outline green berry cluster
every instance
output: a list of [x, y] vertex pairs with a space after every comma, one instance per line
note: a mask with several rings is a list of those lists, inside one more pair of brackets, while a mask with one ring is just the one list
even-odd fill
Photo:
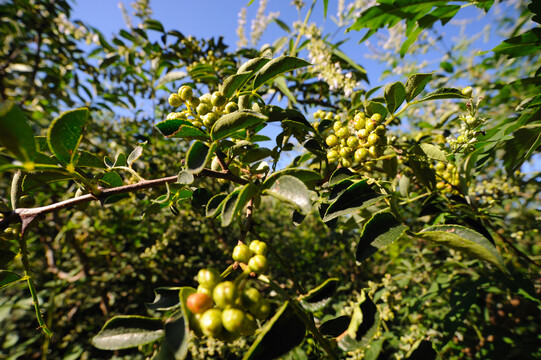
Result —
[[258, 327], [257, 320], [264, 320], [268, 318], [271, 310], [270, 302], [264, 298], [256, 288], [247, 285], [246, 278], [250, 273], [261, 274], [267, 269], [267, 243], [255, 239], [249, 246], [242, 243], [237, 244], [233, 251], [233, 258], [245, 271], [233, 281], [224, 280], [216, 269], [208, 268], [202, 269], [198, 272], [197, 279], [199, 285], [195, 293], [188, 296], [186, 305], [191, 313], [190, 326], [196, 335], [200, 336], [205, 335], [226, 342], [231, 342], [242, 336], [249, 336], [254, 334]]
[[168, 99], [169, 105], [176, 108], [185, 105], [187, 108], [179, 112], [172, 112], [168, 114], [167, 119], [179, 119], [189, 121], [196, 127], [201, 128], [205, 127], [209, 131], [216, 121], [224, 114], [233, 112], [239, 109], [236, 102], [228, 101], [225, 95], [218, 91], [211, 93], [206, 93], [199, 97], [194, 96], [192, 87], [184, 85], [179, 88], [177, 93], [171, 93]]
[[457, 191], [454, 187], [460, 186], [460, 181], [458, 171], [455, 165], [451, 163], [445, 163], [440, 161], [435, 164], [430, 166], [435, 169], [437, 181], [436, 186], [437, 189], [444, 193], [453, 193]]
[[351, 119], [344, 121], [330, 113], [326, 113], [322, 111], [318, 111], [313, 115], [317, 119], [333, 119], [334, 121], [331, 132], [325, 139], [326, 143], [329, 147], [327, 153], [327, 157], [330, 162], [339, 162], [341, 166], [360, 170], [371, 171], [374, 166], [374, 161], [382, 156], [387, 146], [386, 127], [383, 123], [383, 118], [380, 114], [376, 113], [369, 117], [363, 112], [359, 112]]

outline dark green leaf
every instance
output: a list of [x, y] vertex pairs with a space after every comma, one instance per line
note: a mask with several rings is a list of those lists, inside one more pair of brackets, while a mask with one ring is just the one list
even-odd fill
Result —
[[16, 255], [15, 253], [9, 250], [5, 249], [0, 249], [0, 269], [4, 268]]
[[431, 79], [434, 73], [421, 73], [419, 74], [415, 74], [410, 76], [407, 81], [405, 87], [406, 92], [405, 94], [405, 98], [408, 103], [412, 100], [423, 91], [427, 84]]
[[243, 162], [248, 164], [256, 162], [264, 159], [265, 158], [272, 156], [273, 152], [273, 151], [267, 148], [261, 147], [262, 148], [257, 148], [247, 151], [245, 155], [243, 156], [242, 160]]
[[227, 99], [230, 99], [238, 89], [240, 89], [248, 80], [251, 76], [253, 72], [251, 71], [245, 71], [245, 72], [234, 74], [225, 79], [223, 83], [221, 88], [221, 92], [225, 95]]
[[398, 81], [386, 87], [384, 94], [385, 99], [387, 106], [388, 111], [392, 114], [397, 110], [405, 99], [405, 86], [400, 82]]
[[156, 126], [158, 129], [164, 136], [174, 138], [196, 139], [203, 140], [208, 140], [209, 136], [202, 130], [192, 125], [192, 123], [186, 120], [176, 119], [169, 119], [156, 124]]
[[266, 82], [279, 75], [292, 70], [310, 65], [310, 63], [302, 59], [290, 56], [285, 55], [280, 57], [273, 59], [263, 66], [256, 76], [254, 80], [254, 89], [257, 89]]
[[319, 286], [314, 289], [310, 290], [307, 294], [300, 297], [300, 303], [303, 308], [308, 311], [313, 312], [319, 311], [323, 309], [329, 302], [336, 291], [338, 287], [339, 283], [339, 279], [335, 278], [330, 278], [323, 283]]
[[231, 222], [236, 214], [241, 211], [250, 199], [254, 197], [258, 190], [256, 185], [252, 183], [248, 183], [240, 189], [233, 192], [225, 199], [221, 215], [222, 226], [228, 226]]
[[109, 187], [118, 187], [123, 185], [123, 181], [119, 174], [113, 171], [104, 174], [99, 180], [100, 182], [105, 184]]
[[315, 171], [311, 170], [296, 168], [287, 168], [282, 170], [277, 171], [272, 174], [263, 182], [262, 187], [263, 189], [267, 189], [271, 187], [278, 178], [285, 175], [289, 175], [301, 180], [304, 184], [314, 182], [321, 179], [321, 175]]
[[181, 303], [180, 299], [179, 294], [181, 287], [162, 287], [154, 289], [155, 298], [153, 303], [147, 303], [146, 307], [151, 310], [158, 310], [160, 311], [171, 310], [179, 307]]
[[368, 116], [372, 116], [372, 115], [377, 113], [381, 115], [382, 119], [386, 119], [385, 118], [388, 112], [386, 107], [382, 104], [378, 102], [370, 101], [366, 107], [366, 112]]
[[214, 151], [216, 147], [215, 143], [212, 144], [210, 148], [202, 142], [197, 139], [192, 145], [188, 151], [186, 155], [186, 162], [187, 170], [193, 174], [197, 174], [201, 172], [204, 168], [207, 163], [209, 163], [210, 159], [214, 154]]
[[78, 147], [82, 137], [85, 125], [89, 115], [89, 112], [87, 108], [82, 108], [69, 111], [63, 113], [58, 117], [54, 119], [48, 129], [47, 136], [48, 145], [51, 151], [62, 164], [72, 164]]
[[224, 203], [224, 201], [227, 196], [226, 194], [217, 194], [210, 199], [206, 207], [206, 217], [213, 217], [220, 213], [221, 213], [222, 208]]
[[82, 150], [78, 150], [78, 154], [77, 158], [76, 167], [85, 167], [98, 168], [102, 169], [106, 168], [103, 161], [97, 156], [89, 152]]
[[405, 360], [435, 360], [439, 358], [438, 353], [433, 349], [431, 341], [426, 340], [422, 340], [414, 345], [410, 351], [409, 351]]
[[380, 317], [376, 306], [370, 298], [362, 290], [360, 304], [354, 308], [350, 323], [345, 333], [338, 337], [338, 346], [345, 351], [350, 351], [365, 347], [373, 338], [376, 334], [380, 325]]
[[290, 90], [287, 84], [286, 80], [284, 76], [277, 76], [274, 80], [273, 85], [293, 103], [293, 104], [297, 104], [298, 102], [295, 96]]
[[107, 321], [99, 333], [92, 339], [92, 343], [96, 348], [104, 350], [117, 350], [135, 347], [154, 342], [160, 339], [164, 336], [163, 324], [160, 319], [138, 316], [117, 316]]
[[150, 30], [153, 30], [164, 33], [164, 28], [162, 24], [158, 21], [153, 19], [147, 19], [144, 24], [146, 28]]
[[440, 62], [440, 67], [445, 71], [449, 73], [453, 73], [454, 69], [452, 64], [448, 62]]
[[452, 99], [454, 98], [467, 99], [468, 97], [462, 94], [460, 90], [452, 88], [441, 88], [429, 93], [419, 100], [419, 102], [442, 99]]
[[305, 336], [306, 328], [304, 322], [299, 317], [291, 304], [287, 300], [276, 313], [265, 325], [259, 334], [257, 338], [242, 360], [269, 360], [274, 359], [288, 352], [301, 343]]
[[345, 332], [348, 328], [351, 321], [351, 316], [343, 315], [323, 322], [319, 328], [319, 331], [324, 335], [335, 337], [337, 337]]
[[2, 289], [22, 279], [22, 277], [13, 272], [5, 270], [0, 270], [0, 289]]
[[23, 180], [22, 187], [23, 191], [28, 192], [45, 185], [50, 183], [67, 180], [73, 179], [73, 176], [64, 173], [44, 171], [35, 171], [26, 175]]
[[285, 31], [289, 33], [291, 33], [291, 30], [288, 25], [279, 19], [277, 18], [272, 19], [275, 21], [277, 25]]
[[36, 145], [32, 129], [28, 123], [22, 110], [12, 101], [6, 101], [0, 105], [0, 143], [16, 157], [21, 162], [30, 164], [34, 161], [36, 150]]
[[479, 233], [468, 228], [458, 225], [439, 225], [424, 229], [416, 235], [423, 239], [458, 250], [475, 258], [490, 262], [503, 272], [508, 273], [502, 258], [494, 246], [489, 240]]
[[352, 172], [347, 168], [342, 167], [334, 171], [329, 180], [328, 184], [329, 188], [337, 184], [342, 181], [350, 178], [354, 176], [354, 173]]
[[389, 211], [385, 211], [374, 214], [370, 220], [365, 225], [356, 249], [356, 260], [358, 265], [371, 256], [376, 252], [386, 247], [400, 238], [404, 233], [408, 227], [400, 222], [399, 222]]
[[524, 33], [506, 40], [499, 45], [494, 48], [493, 51], [498, 54], [502, 54], [506, 55], [511, 58], [524, 56], [528, 55], [533, 54], [541, 50], [541, 29], [540, 27], [529, 30]]
[[217, 140], [225, 138], [233, 134], [239, 130], [248, 128], [262, 123], [266, 121], [267, 117], [259, 113], [247, 110], [240, 110], [223, 116], [214, 124], [211, 130], [211, 136], [213, 140]]
[[270, 61], [270, 59], [265, 57], [258, 57], [249, 60], [242, 64], [237, 71], [237, 74], [248, 72], [256, 73], [257, 72], [266, 64]]
[[[308, 214], [310, 211], [312, 206], [308, 189], [304, 183], [296, 177], [289, 175], [283, 175], [273, 181], [271, 186], [266, 189], [265, 193], [274, 197], [282, 201], [287, 202], [293, 205], [303, 214]], [[265, 188], [266, 181], [262, 186]]]
[[367, 207], [373, 204], [385, 196], [380, 194], [379, 194], [374, 191], [371, 186], [367, 184], [367, 179], [359, 182], [354, 183], [341, 193], [337, 199], [329, 206], [323, 219], [326, 222], [335, 218]]
[[157, 357], [153, 360], [184, 360], [188, 352], [188, 348], [189, 330], [187, 318], [182, 311], [177, 311], [171, 318], [167, 320], [164, 326], [165, 337]]

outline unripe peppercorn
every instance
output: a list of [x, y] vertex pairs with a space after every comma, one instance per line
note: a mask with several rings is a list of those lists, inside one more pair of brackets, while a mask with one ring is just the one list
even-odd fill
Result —
[[222, 312], [218, 309], [214, 308], [208, 310], [202, 314], [199, 320], [199, 323], [202, 331], [205, 335], [213, 337], [217, 337], [221, 333], [223, 329], [222, 320]]
[[339, 140], [337, 136], [333, 134], [327, 136], [326, 140], [326, 144], [331, 147], [332, 147], [338, 144]]
[[264, 273], [268, 266], [268, 262], [266, 257], [263, 255], [258, 255], [260, 254], [256, 255], [255, 255], [249, 260], [248, 265], [249, 269], [255, 273], [260, 274]]
[[369, 134], [369, 131], [365, 129], [362, 129], [357, 132], [357, 136], [361, 139], [362, 139], [366, 138]]
[[333, 124], [333, 130], [336, 132], [343, 127], [343, 124], [339, 121], [335, 121]]
[[370, 146], [376, 145], [379, 143], [380, 139], [380, 138], [377, 134], [373, 133], [372, 133], [368, 136], [367, 140], [367, 144]]
[[193, 90], [190, 86], [186, 85], [182, 85], [178, 90], [178, 94], [183, 101], [189, 101], [192, 99], [193, 95]]
[[206, 93], [199, 97], [199, 99], [201, 103], [205, 103], [209, 105], [210, 106], [212, 105], [211, 100], [212, 102], [212, 95], [210, 93]]
[[350, 136], [350, 132], [348, 128], [347, 127], [343, 127], [336, 131], [336, 135], [340, 138], [346, 138]]
[[378, 136], [382, 136], [386, 134], [386, 127], [383, 125], [378, 125], [374, 131]]
[[269, 316], [271, 308], [271, 305], [269, 301], [265, 299], [262, 299], [261, 301], [254, 305], [250, 308], [250, 313], [257, 319], [263, 320], [267, 318]]
[[239, 262], [247, 264], [250, 259], [253, 255], [253, 253], [251, 249], [245, 244], [239, 244], [235, 246], [233, 250], [232, 255], [233, 260]]
[[201, 116], [203, 116], [210, 112], [211, 111], [211, 107], [206, 103], [202, 103], [198, 105], [196, 109], [197, 113]]
[[225, 281], [218, 284], [214, 287], [213, 294], [213, 299], [218, 308], [224, 308], [235, 303], [236, 299], [238, 295], [238, 291], [236, 286], [233, 282], [229, 281]]
[[369, 132], [372, 132], [376, 127], [377, 126], [376, 123], [370, 120], [371, 121], [367, 121], [365, 125], [365, 129]]
[[244, 322], [245, 314], [242, 310], [234, 308], [227, 308], [222, 311], [222, 324], [224, 328], [230, 332], [235, 333], [240, 333], [242, 327]]
[[228, 102], [225, 107], [225, 112], [227, 113], [231, 113], [238, 110], [238, 104], [234, 102]]
[[213, 93], [211, 97], [211, 104], [216, 107], [219, 107], [225, 104], [227, 100], [227, 98], [223, 94], [218, 91], [217, 91]]
[[200, 105], [200, 101], [199, 98], [195, 97], [192, 97], [188, 102], [191, 107], [195, 109], [196, 108]]
[[169, 105], [171, 105], [173, 107], [178, 107], [182, 105], [182, 100], [179, 95], [174, 93], [175, 94], [171, 94], [168, 99]]
[[382, 119], [382, 118], [381, 114], [377, 113], [376, 113], [372, 115], [370, 119], [371, 119], [371, 121], [375, 123], [379, 123]]
[[359, 139], [355, 136], [350, 136], [349, 138], [348, 136], [347, 143], [348, 147], [352, 148], [356, 148], [359, 142]]
[[348, 147], [341, 147], [339, 151], [340, 156], [345, 157], [346, 157], [352, 152], [352, 148]]
[[360, 148], [356, 150], [354, 156], [355, 161], [360, 162], [364, 161], [368, 155], [368, 151], [364, 148]]
[[253, 253], [257, 255], [261, 255], [265, 256], [267, 253], [268, 247], [266, 243], [262, 241], [258, 240], [255, 240], [251, 242], [249, 248]]
[[200, 285], [207, 287], [212, 289], [220, 280], [220, 274], [216, 269], [212, 268], [207, 268], [205, 269], [200, 269], [197, 275], [197, 280]]
[[370, 146], [370, 148], [368, 150], [369, 155], [374, 158], [377, 158], [381, 156], [383, 152], [383, 150], [381, 147], [374, 145], [372, 146]]
[[354, 126], [356, 130], [359, 130], [365, 128], [366, 118], [364, 114], [365, 113], [357, 113], [354, 118]]
[[351, 160], [348, 158], [342, 158], [341, 161], [341, 165], [344, 167], [350, 167], [352, 164]]
[[215, 113], [211, 112], [208, 113], [202, 117], [203, 123], [208, 129], [210, 129], [218, 119], [218, 117]]
[[334, 150], [329, 150], [327, 153], [327, 159], [332, 162], [338, 160], [339, 156], [339, 155], [338, 151]]

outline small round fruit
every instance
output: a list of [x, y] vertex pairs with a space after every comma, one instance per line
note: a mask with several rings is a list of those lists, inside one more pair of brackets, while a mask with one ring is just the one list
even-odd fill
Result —
[[378, 125], [374, 131], [375, 133], [376, 134], [381, 137], [382, 136], [386, 134], [386, 127], [383, 125]]
[[189, 326], [190, 330], [192, 330], [197, 337], [199, 337], [203, 336], [203, 334], [200, 325], [200, 318], [202, 314], [197, 314], [189, 313]]
[[188, 102], [191, 107], [195, 109], [196, 108], [200, 105], [200, 101], [198, 97], [192, 97]]
[[250, 308], [250, 313], [257, 319], [263, 320], [265, 319], [269, 316], [271, 309], [271, 305], [269, 301], [265, 299], [263, 299]]
[[199, 97], [199, 99], [201, 103], [205, 103], [209, 105], [210, 106], [212, 106], [211, 99], [212, 101], [212, 95], [210, 93], [206, 93]]
[[351, 159], [347, 158], [342, 158], [340, 164], [344, 167], [350, 167], [352, 164]]
[[338, 151], [334, 150], [329, 150], [327, 153], [327, 158], [330, 162], [334, 162], [338, 160], [339, 156], [339, 155]]
[[379, 123], [382, 119], [382, 118], [381, 114], [377, 113], [373, 114], [370, 118], [371, 121], [375, 123]]
[[178, 107], [182, 105], [182, 100], [178, 94], [174, 93], [170, 95], [168, 99], [169, 104], [173, 107]]
[[227, 100], [227, 98], [223, 94], [218, 91], [217, 91], [213, 93], [211, 97], [211, 104], [214, 106], [219, 107], [225, 104]]
[[326, 144], [331, 147], [333, 147], [338, 144], [339, 140], [337, 136], [333, 134], [327, 136], [326, 140]]
[[357, 130], [363, 129], [365, 127], [366, 119], [364, 113], [357, 113], [354, 118], [354, 128]]
[[205, 293], [200, 293], [196, 292], [188, 296], [187, 301], [187, 306], [190, 311], [195, 314], [202, 313], [209, 309], [213, 306], [213, 301], [211, 296]]
[[383, 153], [383, 148], [379, 146], [373, 145], [368, 149], [368, 151], [369, 155], [374, 158], [376, 158], [380, 157]]
[[371, 121], [367, 121], [365, 125], [365, 129], [370, 133], [371, 132], [375, 129], [377, 125], [373, 121], [369, 120]]
[[343, 124], [339, 121], [335, 121], [333, 124], [333, 130], [336, 132], [343, 127]]
[[267, 254], [268, 248], [267, 244], [264, 242], [259, 240], [255, 240], [251, 242], [249, 247], [252, 252], [257, 255], [261, 255], [265, 256]]
[[374, 168], [375, 164], [372, 162], [370, 161], [365, 163], [363, 169], [366, 171], [372, 171]]
[[367, 141], [368, 146], [377, 145], [380, 140], [380, 138], [377, 134], [373, 133], [372, 133], [368, 136]]
[[231, 113], [238, 110], [238, 104], [234, 102], [228, 102], [225, 107], [225, 112], [227, 113]]
[[255, 305], [260, 301], [262, 300], [262, 297], [260, 293], [257, 289], [251, 287], [247, 287], [242, 291], [241, 296], [241, 302], [244, 307], [248, 309]]
[[354, 149], [355, 148], [358, 146], [359, 140], [356, 136], [349, 136], [347, 140], [347, 146]]
[[268, 266], [268, 262], [266, 257], [263, 255], [258, 255], [260, 254], [256, 255], [249, 259], [248, 266], [250, 270], [257, 274], [261, 274], [262, 273], [266, 270]]
[[348, 138], [350, 136], [350, 132], [348, 128], [347, 127], [343, 127], [336, 131], [336, 136], [339, 136], [337, 137], [345, 139]]
[[210, 129], [218, 119], [218, 115], [215, 114], [217, 113], [211, 112], [208, 113], [202, 117], [203, 123], [208, 129]]
[[467, 97], [471, 97], [473, 92], [473, 88], [470, 86], [465, 87], [462, 91], [462, 94]]
[[178, 91], [178, 94], [183, 101], [189, 101], [192, 99], [193, 95], [193, 90], [190, 86], [186, 85], [184, 85], [180, 87]]
[[214, 287], [213, 294], [213, 299], [216, 305], [220, 308], [224, 308], [235, 303], [238, 295], [238, 291], [236, 286], [233, 282], [229, 281], [225, 281], [218, 284]]
[[211, 289], [215, 287], [215, 285], [219, 283], [220, 279], [220, 274], [217, 269], [211, 268], [200, 269], [197, 276], [198, 282], [200, 285]]
[[203, 103], [203, 102], [197, 106], [196, 110], [198, 114], [198, 115], [203, 116], [209, 113], [212, 109], [207, 103]]
[[196, 288], [197, 293], [202, 293], [206, 294], [210, 296], [212, 296], [213, 288], [214, 287], [210, 288], [206, 286], [200, 285]]
[[221, 333], [223, 329], [222, 320], [222, 313], [220, 309], [213, 308], [204, 312], [199, 319], [199, 323], [201, 330], [205, 335], [213, 337], [217, 337]]
[[250, 259], [253, 255], [252, 249], [251, 251], [249, 247], [249, 246], [245, 244], [239, 244], [234, 247], [232, 254], [232, 257], [234, 261], [238, 261], [238, 262], [247, 264]]
[[240, 330], [240, 334], [245, 336], [249, 336], [254, 334], [257, 329], [257, 322], [253, 315], [249, 313], [245, 313], [244, 321], [242, 326]]
[[362, 162], [366, 159], [368, 155], [368, 151], [364, 148], [360, 148], [355, 151], [354, 158], [356, 162]]
[[345, 157], [346, 157], [354, 150], [351, 148], [346, 146], [341, 148], [340, 148], [339, 152], [340, 156]]
[[222, 311], [222, 324], [224, 328], [230, 332], [235, 333], [240, 333], [244, 321], [245, 315], [244, 311], [234, 308], [227, 308]]

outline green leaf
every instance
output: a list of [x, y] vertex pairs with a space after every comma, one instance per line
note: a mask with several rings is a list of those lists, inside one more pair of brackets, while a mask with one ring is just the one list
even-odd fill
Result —
[[178, 173], [178, 178], [177, 183], [184, 185], [190, 185], [194, 180], [194, 176], [191, 171], [185, 170], [183, 170]]
[[217, 140], [225, 138], [242, 129], [244, 129], [261, 124], [267, 120], [267, 117], [259, 113], [247, 110], [241, 110], [221, 116], [213, 126], [211, 130], [211, 136], [213, 140]]
[[286, 80], [284, 76], [279, 76], [274, 79], [274, 86], [280, 90], [293, 104], [297, 104], [298, 102], [296, 98], [287, 85]]
[[30, 164], [34, 161], [36, 150], [36, 145], [33, 132], [22, 110], [12, 101], [7, 101], [0, 104], [0, 143], [16, 157], [21, 162]]
[[166, 137], [173, 138], [195, 139], [204, 140], [208, 140], [209, 136], [202, 130], [192, 125], [192, 123], [186, 120], [178, 119], [169, 119], [156, 124], [156, 126], [161, 133]]
[[123, 182], [122, 178], [120, 176], [117, 172], [112, 171], [104, 174], [99, 180], [100, 182], [105, 184], [109, 187], [113, 188], [114, 187], [118, 187], [124, 185]]
[[237, 71], [237, 74], [248, 72], [256, 73], [257, 72], [266, 64], [271, 60], [271, 59], [264, 57], [258, 57], [249, 60], [242, 64]]
[[347, 330], [337, 338], [339, 347], [345, 351], [350, 351], [365, 347], [371, 341], [378, 331], [380, 324], [380, 317], [376, 306], [370, 298], [362, 290], [361, 295], [361, 299], [356, 307], [354, 308], [350, 323]]
[[356, 249], [356, 258], [357, 264], [361, 263], [379, 250], [383, 249], [397, 240], [404, 234], [408, 227], [400, 222], [388, 210], [374, 214], [372, 217], [365, 225]]
[[303, 169], [297, 168], [285, 168], [287, 169], [280, 170], [273, 173], [263, 182], [262, 187], [264, 189], [269, 189], [274, 183], [278, 179], [282, 176], [287, 175], [292, 176], [302, 181], [303, 183], [308, 184], [316, 181], [322, 178], [320, 174], [312, 170]]
[[144, 147], [142, 145], [138, 145], [129, 155], [126, 161], [128, 166], [131, 167], [135, 161], [139, 159], [141, 156], [143, 152]]
[[16, 255], [15, 253], [9, 250], [5, 249], [0, 249], [0, 269], [4, 268]]
[[408, 103], [412, 100], [423, 91], [427, 84], [431, 79], [434, 73], [421, 73], [419, 74], [415, 74], [410, 76], [407, 81], [405, 87], [406, 92], [405, 94], [405, 98]]
[[148, 309], [153, 310], [157, 310], [161, 311], [172, 310], [178, 308], [181, 304], [179, 293], [182, 288], [180, 287], [159, 287], [154, 290], [155, 296], [154, 302], [145, 304]]
[[256, 185], [252, 183], [248, 183], [240, 189], [238, 191], [234, 191], [225, 199], [221, 214], [221, 225], [224, 227], [230, 225], [234, 217], [238, 212], [242, 210], [249, 200], [254, 197], [258, 190]]
[[24, 178], [21, 186], [24, 192], [28, 192], [45, 185], [50, 183], [67, 180], [73, 179], [73, 176], [63, 173], [48, 171], [36, 171], [27, 174]]
[[164, 33], [164, 28], [162, 24], [158, 21], [153, 19], [147, 19], [149, 20], [145, 20], [144, 24], [146, 29], [153, 30]]
[[414, 344], [406, 356], [405, 360], [435, 360], [440, 358], [437, 352], [433, 348], [432, 343], [428, 340], [421, 340]]
[[96, 336], [92, 339], [92, 343], [96, 348], [104, 350], [117, 350], [135, 347], [154, 342], [160, 339], [164, 336], [163, 324], [160, 319], [140, 316], [115, 316], [107, 322]]
[[492, 50], [497, 54], [501, 54], [506, 55], [511, 58], [524, 56], [533, 54], [541, 50], [541, 28], [537, 27], [519, 35], [508, 39], [504, 41], [499, 45]]
[[206, 206], [206, 217], [213, 217], [220, 213], [221, 213], [223, 206], [225, 198], [229, 195], [226, 194], [218, 194], [214, 196], [208, 201], [208, 202]]
[[271, 319], [266, 323], [253, 344], [243, 358], [243, 360], [269, 360], [274, 359], [288, 352], [301, 343], [305, 337], [306, 329], [304, 322], [299, 317], [291, 304], [287, 300]]
[[421, 238], [437, 244], [453, 248], [478, 259], [490, 262], [503, 272], [508, 273], [502, 258], [494, 246], [489, 240], [479, 233], [468, 228], [458, 225], [439, 225], [427, 228], [416, 234]]
[[221, 92], [225, 95], [227, 99], [230, 99], [238, 89], [239, 89], [246, 83], [253, 73], [252, 71], [247, 71], [235, 74], [234, 74], [225, 79], [223, 83], [221, 88]]
[[48, 129], [47, 136], [47, 141], [51, 151], [62, 164], [73, 164], [76, 151], [82, 139], [84, 128], [89, 115], [89, 111], [86, 107], [69, 111], [63, 113], [58, 117], [53, 120]]
[[177, 311], [171, 318], [167, 320], [164, 326], [165, 337], [157, 357], [153, 360], [184, 360], [188, 352], [189, 328], [187, 318], [183, 311]]
[[270, 80], [279, 75], [292, 70], [310, 65], [310, 63], [302, 59], [291, 56], [284, 55], [274, 59], [265, 64], [260, 70], [254, 79], [253, 86], [254, 90], [257, 89], [266, 82]]
[[77, 160], [76, 165], [76, 167], [87, 167], [94, 168], [105, 169], [106, 167], [103, 161], [97, 156], [87, 151], [82, 150], [78, 150]]
[[214, 143], [209, 147], [202, 142], [197, 139], [192, 145], [188, 151], [186, 155], [186, 162], [187, 170], [193, 174], [197, 174], [201, 172], [214, 154], [216, 143]]
[[319, 330], [322, 334], [333, 337], [337, 337], [345, 332], [348, 328], [351, 321], [351, 317], [347, 315], [342, 315], [324, 322], [320, 325]]
[[322, 310], [329, 302], [336, 291], [338, 287], [339, 283], [339, 279], [335, 278], [330, 278], [314, 289], [310, 290], [306, 295], [304, 295], [299, 298], [301, 306], [307, 311], [314, 312]]
[[366, 107], [366, 112], [369, 117], [377, 113], [381, 115], [382, 119], [386, 119], [385, 118], [388, 112], [386, 107], [382, 104], [378, 102], [370, 101]]
[[272, 196], [282, 201], [290, 203], [294, 206], [303, 214], [308, 214], [310, 211], [312, 206], [308, 189], [304, 183], [297, 178], [290, 175], [283, 175], [274, 180], [274, 181], [270, 187], [264, 191], [264, 193]]
[[458, 98], [463, 99], [467, 99], [468, 97], [462, 94], [460, 90], [452, 88], [441, 88], [429, 93], [419, 100], [419, 102], [430, 101], [428, 100], [449, 99]]
[[405, 99], [405, 86], [400, 82], [398, 81], [388, 86], [387, 86], [384, 92], [384, 96], [387, 106], [388, 111], [392, 114], [397, 110]]
[[247, 163], [248, 164], [256, 162], [264, 159], [273, 155], [273, 151], [267, 148], [261, 147], [260, 148], [256, 148], [248, 151], [246, 153], [243, 157], [242, 159], [243, 163]]
[[322, 221], [326, 222], [340, 216], [365, 208], [375, 203], [384, 197], [384, 195], [379, 194], [374, 191], [371, 186], [367, 184], [367, 180], [363, 180], [352, 184], [346, 190], [342, 192], [334, 202], [330, 204]]
[[444, 152], [437, 146], [432, 144], [427, 143], [423, 143], [419, 145], [419, 149], [430, 159], [439, 160], [437, 161], [447, 162], [447, 159]]
[[13, 272], [5, 270], [0, 270], [0, 289], [2, 289], [23, 279], [22, 277]]
[[328, 182], [328, 186], [331, 187], [339, 183], [344, 180], [349, 179], [354, 176], [356, 175], [347, 168], [342, 167], [334, 171], [330, 178]]

